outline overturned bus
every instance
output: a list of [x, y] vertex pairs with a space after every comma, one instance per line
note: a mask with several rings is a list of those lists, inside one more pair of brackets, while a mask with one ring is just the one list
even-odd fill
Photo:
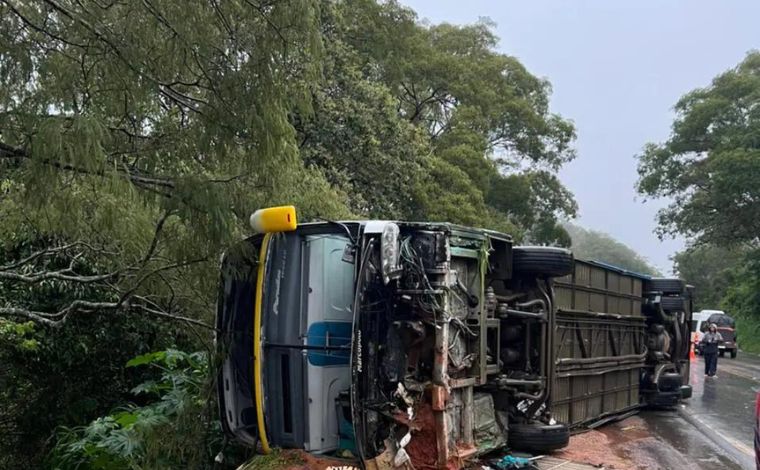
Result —
[[221, 419], [224, 430], [237, 439], [266, 453], [275, 445], [320, 453], [348, 450], [367, 468], [397, 468], [410, 463], [415, 467], [459, 468], [479, 456], [503, 448], [545, 452], [567, 446], [570, 432], [633, 412], [643, 405], [672, 405], [688, 394], [688, 327], [691, 315], [689, 289], [678, 279], [653, 279], [597, 263], [576, 261], [569, 250], [543, 247], [515, 247], [507, 234], [449, 224], [375, 221], [309, 223], [296, 227], [294, 211], [280, 208], [272, 214], [259, 214], [254, 224], [265, 233], [249, 238], [229, 251], [223, 260], [217, 323], [217, 345], [224, 358], [218, 382]]

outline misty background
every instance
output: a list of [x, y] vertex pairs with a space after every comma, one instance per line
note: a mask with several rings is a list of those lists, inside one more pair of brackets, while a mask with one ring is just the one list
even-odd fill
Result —
[[637, 176], [635, 156], [647, 142], [660, 142], [668, 137], [674, 115], [672, 107], [682, 95], [695, 88], [708, 85], [713, 77], [740, 62], [748, 51], [760, 47], [760, 29], [756, 26], [760, 13], [760, 2], [740, 1], [710, 2], [703, 0], [684, 0], [661, 2], [623, 2], [545, 0], [532, 2], [472, 0], [465, 2], [454, 0], [402, 0], [404, 4], [414, 9], [423, 21], [465, 24], [487, 17], [496, 22], [496, 33], [501, 39], [499, 50], [516, 57], [534, 74], [548, 79], [553, 87], [552, 110], [573, 121], [577, 130], [577, 159], [561, 169], [560, 178], [574, 194], [580, 208], [577, 223], [587, 228], [605, 232], [632, 248], [663, 273], [671, 273], [671, 256], [687, 242], [679, 238], [660, 241], [654, 233], [656, 212], [666, 201], [644, 201], [635, 192]]

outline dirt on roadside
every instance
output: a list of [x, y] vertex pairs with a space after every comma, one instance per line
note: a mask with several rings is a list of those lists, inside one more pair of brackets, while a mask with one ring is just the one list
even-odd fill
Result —
[[681, 468], [703, 468], [694, 462], [690, 461], [683, 455], [669, 444], [656, 437], [645, 420], [637, 415], [621, 421], [605, 425], [601, 428], [574, 435], [570, 439], [570, 444], [562, 451], [553, 456], [606, 469], [619, 470], [647, 470]]
[[653, 436], [646, 422], [637, 415], [624, 420], [606, 425], [597, 430], [592, 430], [572, 436], [568, 447], [554, 456], [607, 469], [622, 470], [641, 470], [661, 468], [658, 461], [654, 456], [663, 449], [657, 449], [663, 445]]

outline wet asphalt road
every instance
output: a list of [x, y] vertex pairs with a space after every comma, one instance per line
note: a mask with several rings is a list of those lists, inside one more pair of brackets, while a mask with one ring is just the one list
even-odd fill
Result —
[[756, 394], [760, 388], [760, 356], [740, 352], [738, 359], [718, 358], [718, 379], [704, 378], [704, 358], [697, 356], [690, 364], [690, 382], [693, 388], [693, 396], [680, 404], [676, 410], [643, 410], [637, 415], [572, 437], [569, 446], [557, 456], [568, 460], [609, 468], [632, 470], [711, 470], [715, 469], [736, 470], [754, 470], [754, 407]]
[[[677, 415], [655, 412], [645, 413], [645, 418], [654, 432], [702, 468], [732, 468], [754, 469], [754, 407], [756, 394], [760, 388], [760, 356], [740, 352], [736, 360], [726, 356], [718, 360], [717, 378], [704, 378], [704, 359], [699, 356], [691, 362], [690, 382], [693, 387], [693, 396], [682, 405]], [[683, 429], [684, 420], [692, 425], [692, 430]], [[694, 428], [701, 432], [703, 436], [694, 435]]]
[[631, 446], [639, 448], [638, 455], [628, 451], [640, 468], [666, 470], [686, 469], [693, 470], [711, 470], [715, 469], [734, 470], [752, 469], [751, 462], [747, 461], [730, 449], [726, 449], [717, 443], [691, 422], [684, 419], [682, 415], [668, 411], [644, 411], [640, 416], [645, 420], [650, 435], [657, 441]]
[[[677, 412], [670, 410], [644, 410], [636, 417], [610, 426], [603, 431], [610, 438], [611, 450], [634, 468], [640, 469], [673, 470], [677, 469], [702, 470], [722, 469], [733, 470], [754, 470], [754, 407], [756, 394], [760, 388], [760, 356], [740, 352], [737, 359], [718, 358], [718, 378], [704, 378], [704, 358], [697, 356], [691, 363], [690, 382], [693, 388], [693, 396], [679, 405]], [[637, 433], [637, 419], [643, 420], [643, 433]]]

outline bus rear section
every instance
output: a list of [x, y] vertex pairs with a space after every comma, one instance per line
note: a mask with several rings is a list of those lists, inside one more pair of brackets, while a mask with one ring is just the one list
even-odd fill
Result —
[[557, 306], [557, 346], [554, 351], [557, 370], [553, 399], [553, 407], [555, 418], [575, 428], [598, 423], [604, 419], [615, 418], [637, 410], [640, 405], [640, 384], [641, 374], [646, 362], [646, 319], [642, 312], [642, 287], [645, 277], [612, 266], [590, 261], [577, 260], [572, 274], [556, 280], [554, 288]]
[[574, 428], [600, 424], [606, 420], [618, 419], [636, 411], [642, 406], [673, 407], [680, 399], [691, 397], [691, 389], [688, 384], [691, 313], [691, 294], [685, 283], [679, 279], [661, 279], [632, 272], [601, 262], [576, 260], [573, 273], [554, 281], [557, 309], [557, 338], [555, 351], [556, 377], [552, 400], [554, 417]]

